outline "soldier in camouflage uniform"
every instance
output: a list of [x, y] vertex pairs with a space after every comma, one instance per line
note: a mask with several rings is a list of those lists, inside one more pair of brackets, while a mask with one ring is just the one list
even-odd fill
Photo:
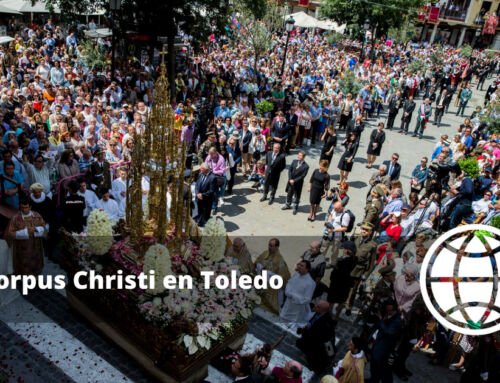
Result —
[[346, 314], [349, 315], [358, 289], [361, 282], [367, 278], [373, 270], [375, 263], [377, 244], [372, 238], [374, 227], [372, 224], [365, 222], [360, 227], [361, 234], [357, 236], [354, 240], [357, 249], [356, 256], [356, 264], [350, 275], [353, 281], [353, 285], [350, 291], [346, 304]]
[[215, 133], [211, 132], [213, 133], [207, 133], [207, 138], [200, 146], [197, 154], [198, 160], [198, 164], [202, 164], [205, 160], [208, 155], [208, 151], [212, 146], [216, 146], [216, 137]]
[[374, 226], [378, 223], [379, 216], [383, 209], [383, 204], [382, 199], [385, 194], [383, 188], [377, 185], [377, 186], [373, 188], [370, 194], [371, 200], [366, 203], [365, 210], [365, 215], [363, 223], [368, 223]]

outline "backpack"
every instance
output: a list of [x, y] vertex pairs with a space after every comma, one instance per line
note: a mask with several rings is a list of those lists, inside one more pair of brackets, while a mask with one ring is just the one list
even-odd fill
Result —
[[345, 233], [349, 233], [353, 230], [355, 221], [355, 215], [348, 209], [342, 214], [341, 221], [342, 221], [344, 214], [348, 214], [349, 216], [349, 223], [346, 231], [345, 232]]

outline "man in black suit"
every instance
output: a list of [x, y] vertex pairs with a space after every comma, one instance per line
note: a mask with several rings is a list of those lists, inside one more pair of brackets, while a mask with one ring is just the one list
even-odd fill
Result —
[[388, 114], [387, 129], [392, 130], [394, 123], [394, 121], [396, 117], [401, 106], [402, 100], [401, 92], [397, 91], [395, 94], [391, 95], [388, 101]]
[[448, 101], [448, 90], [444, 89], [441, 94], [440, 94], [436, 100], [436, 104], [435, 115], [434, 125], [440, 126], [442, 117], [443, 117]]
[[319, 374], [324, 372], [330, 365], [333, 360], [335, 344], [335, 331], [336, 323], [333, 319], [330, 313], [330, 304], [326, 301], [319, 301], [314, 307], [313, 311], [315, 312], [313, 316], [305, 327], [297, 329], [297, 333], [302, 337], [295, 342], [297, 346], [305, 355], [308, 363], [313, 371]]
[[200, 166], [200, 173], [197, 180], [195, 188], [198, 208], [198, 214], [195, 220], [200, 227], [203, 227], [210, 217], [211, 209], [214, 198], [216, 198], [217, 184], [217, 180], [214, 174], [210, 170], [206, 164], [202, 163]]
[[270, 190], [271, 194], [268, 205], [271, 205], [274, 201], [275, 195], [279, 181], [281, 173], [286, 167], [286, 161], [285, 154], [280, 152], [282, 146], [278, 143], [275, 143], [271, 152], [268, 152], [266, 156], [266, 170], [264, 188], [263, 197], [259, 200], [262, 202], [268, 199], [267, 196]]
[[283, 112], [279, 111], [277, 114], [277, 118], [271, 128], [271, 138], [274, 143], [280, 144], [283, 149], [287, 148], [287, 142], [289, 138], [290, 133], [290, 129], [289, 125], [286, 120]]
[[374, 330], [378, 330], [377, 336], [373, 344], [372, 349], [370, 368], [372, 382], [392, 382], [392, 370], [389, 364], [389, 359], [400, 337], [402, 329], [402, 324], [401, 315], [398, 311], [397, 301], [389, 300], [384, 303], [382, 312], [379, 313], [380, 319], [379, 323], [375, 326]]
[[408, 134], [408, 131], [412, 116], [412, 114], [416, 107], [416, 104], [414, 100], [413, 101], [413, 96], [409, 96], [409, 98], [404, 102], [403, 107], [403, 113], [401, 123], [400, 133]]
[[383, 162], [387, 169], [387, 174], [390, 178], [390, 181], [398, 180], [399, 179], [401, 170], [401, 166], [398, 162], [399, 158], [399, 154], [395, 152], [392, 156], [391, 161], [387, 160]]
[[292, 201], [293, 198], [293, 214], [296, 215], [300, 199], [303, 186], [304, 180], [308, 172], [309, 168], [308, 164], [304, 161], [305, 155], [305, 151], [299, 151], [298, 155], [296, 160], [293, 160], [291, 165], [289, 169], [288, 176], [289, 179], [286, 188], [287, 195], [286, 200], [285, 206], [282, 207], [282, 210], [286, 210], [291, 209]]
[[110, 165], [108, 161], [104, 157], [104, 153], [103, 149], [98, 148], [94, 153], [95, 160], [90, 166], [89, 171], [90, 183], [94, 191], [95, 191], [99, 198], [103, 196], [99, 192], [105, 189], [110, 190], [112, 186], [111, 177]]

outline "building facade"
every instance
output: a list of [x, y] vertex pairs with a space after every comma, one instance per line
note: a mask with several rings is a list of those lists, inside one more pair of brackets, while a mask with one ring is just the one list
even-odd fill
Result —
[[489, 47], [496, 49], [500, 48], [498, 21], [500, 9], [500, 0], [485, 1], [481, 0], [443, 0], [439, 2], [431, 3], [423, 8], [419, 14], [418, 21], [421, 41], [427, 41], [431, 43], [441, 42], [459, 47], [465, 44], [469, 44], [476, 47], [486, 48]]

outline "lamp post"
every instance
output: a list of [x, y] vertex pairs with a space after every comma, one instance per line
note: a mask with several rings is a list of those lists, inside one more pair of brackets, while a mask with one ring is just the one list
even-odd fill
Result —
[[370, 29], [370, 23], [368, 19], [366, 19], [363, 25], [363, 29], [362, 44], [360, 55], [360, 61], [361, 63], [364, 59], [364, 51], [366, 36], [367, 31]]
[[295, 21], [291, 15], [286, 21], [285, 24], [285, 28], [287, 35], [283, 60], [282, 63], [281, 73], [281, 77], [283, 77], [285, 67], [286, 59], [287, 52], [290, 35], [290, 34], [293, 30], [295, 22]]
[[111, 50], [112, 48], [111, 71], [111, 80], [113, 80], [115, 73], [115, 67], [116, 63], [115, 61], [116, 39], [116, 30], [115, 26], [116, 20], [116, 14], [121, 8], [121, 0], [110, 0], [110, 4], [109, 2], [111, 15], [112, 39], [112, 45]]

